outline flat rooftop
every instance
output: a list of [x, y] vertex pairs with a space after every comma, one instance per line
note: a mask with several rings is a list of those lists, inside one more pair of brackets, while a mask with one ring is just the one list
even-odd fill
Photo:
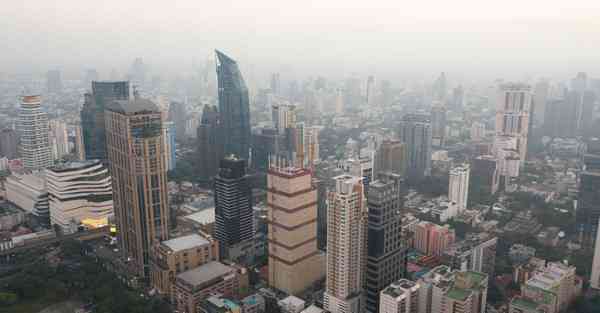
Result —
[[205, 238], [197, 234], [188, 235], [179, 237], [162, 242], [162, 244], [168, 247], [175, 252], [186, 250], [210, 244], [210, 242]]
[[220, 262], [212, 261], [201, 266], [179, 274], [177, 278], [193, 286], [197, 286], [225, 275], [234, 271], [234, 269]]

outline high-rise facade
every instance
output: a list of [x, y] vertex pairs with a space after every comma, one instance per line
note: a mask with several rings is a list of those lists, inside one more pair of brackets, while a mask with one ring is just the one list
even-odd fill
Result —
[[197, 161], [198, 174], [202, 180], [208, 180], [217, 174], [219, 166], [219, 162], [223, 157], [223, 144], [221, 140], [221, 136], [219, 120], [219, 115], [216, 106], [206, 105], [203, 110], [201, 122], [197, 129], [197, 147], [198, 163]]
[[380, 304], [379, 313], [415, 313], [420, 312], [421, 303], [419, 299], [420, 284], [406, 279], [401, 279], [392, 283], [381, 292], [379, 300]]
[[20, 154], [23, 161], [23, 165], [25, 169], [34, 170], [43, 169], [52, 165], [53, 163], [49, 141], [49, 124], [47, 114], [41, 110], [41, 96], [23, 96], [18, 119], [18, 128], [20, 135]]
[[598, 223], [600, 219], [600, 140], [589, 140], [587, 152], [584, 156], [584, 161], [585, 169], [579, 173], [579, 178], [578, 207], [576, 213], [576, 221], [581, 243], [587, 247], [592, 247], [594, 240], [599, 232]]
[[[596, 237], [596, 239], [594, 249], [594, 254], [592, 263], [590, 283], [590, 287], [594, 289], [600, 289], [600, 232], [597, 232]], [[600, 224], [600, 220], [598, 220], [597, 223]]]
[[449, 175], [449, 184], [448, 197], [450, 201], [456, 203], [457, 207], [459, 213], [467, 209], [468, 201], [469, 184], [470, 174], [470, 164], [462, 164], [451, 169]]
[[167, 165], [165, 164], [162, 116], [158, 106], [149, 100], [138, 98], [127, 100], [116, 100], [105, 104], [106, 134], [106, 147], [112, 180], [115, 217], [117, 222], [118, 236], [124, 255], [131, 258], [138, 275], [143, 278], [148, 278], [149, 272], [150, 250], [153, 244], [168, 239], [169, 229], [169, 215], [167, 181]]
[[105, 117], [105, 106], [114, 100], [129, 100], [129, 82], [125, 81], [109, 82], [102, 82], [92, 81], [92, 93], [86, 93], [82, 110], [81, 111], [81, 125], [86, 159], [98, 159], [106, 161], [107, 157], [106, 144]]
[[366, 227], [367, 209], [362, 178], [348, 175], [342, 175], [334, 178], [336, 184], [335, 191], [330, 191], [328, 195], [327, 224], [327, 245], [326, 286], [324, 296], [324, 308], [333, 313], [347, 313], [362, 312], [364, 307], [364, 295], [363, 291], [366, 247]]
[[409, 180], [413, 182], [421, 180], [425, 176], [429, 176], [431, 172], [432, 137], [432, 130], [430, 118], [426, 115], [416, 114], [407, 114], [401, 120], [398, 127], [398, 137], [406, 145], [407, 151], [407, 174]]
[[65, 156], [69, 154], [69, 143], [68, 138], [67, 127], [66, 123], [61, 120], [55, 119], [49, 121], [49, 141], [52, 153], [53, 160], [58, 160]]
[[376, 180], [371, 182], [369, 187], [368, 206], [367, 248], [365, 290], [366, 298], [366, 311], [375, 313], [379, 312], [380, 292], [391, 283], [405, 277], [407, 241], [402, 231], [402, 217], [399, 212], [402, 206], [400, 194], [401, 177], [396, 174], [381, 174]]
[[525, 162], [527, 155], [527, 145], [529, 136], [530, 116], [533, 106], [533, 96], [531, 86], [524, 84], [510, 83], [499, 86], [499, 88], [496, 106], [496, 118], [495, 127], [496, 139], [494, 145], [496, 145], [499, 138], [506, 137], [514, 138], [516, 142], [516, 149], [519, 155], [521, 161]]
[[180, 102], [171, 102], [169, 106], [169, 120], [175, 123], [175, 138], [179, 141], [183, 141], [186, 137], [185, 131], [187, 118], [187, 112], [185, 104]]
[[324, 276], [324, 257], [319, 251], [317, 245], [317, 190], [312, 183], [312, 175], [309, 170], [291, 166], [278, 166], [272, 163], [268, 172], [267, 195], [269, 228], [268, 232], [269, 252], [269, 285], [288, 294], [298, 295]]
[[432, 145], [439, 147], [443, 147], [445, 143], [445, 136], [447, 120], [447, 110], [444, 104], [438, 103], [432, 107], [431, 112], [432, 141]]
[[0, 156], [5, 157], [9, 159], [13, 159], [17, 158], [18, 154], [18, 149], [19, 137], [17, 132], [13, 129], [5, 128], [0, 131]]
[[218, 95], [218, 101], [224, 151], [226, 155], [232, 154], [244, 159], [248, 159], [251, 137], [248, 89], [239, 69], [236, 61], [219, 51], [216, 51], [217, 61]]
[[367, 80], [366, 89], [366, 103], [369, 108], [374, 107], [376, 104], [376, 91], [375, 77], [373, 76], [369, 76]]
[[546, 105], [548, 97], [549, 91], [549, 85], [548, 81], [544, 80], [540, 80], [540, 81], [536, 83], [535, 88], [534, 96], [535, 110], [535, 115], [534, 117], [536, 126], [543, 126], [545, 119]]
[[215, 217], [215, 239], [219, 240], [220, 248], [220, 253], [222, 258], [229, 259], [234, 261], [247, 259], [253, 248], [253, 217], [252, 194], [249, 178], [246, 172], [246, 160], [230, 155], [221, 160], [218, 174], [214, 179]]
[[377, 148], [374, 156], [373, 169], [374, 175], [389, 172], [400, 175], [404, 175], [407, 167], [407, 152], [406, 145], [397, 140], [384, 140]]
[[85, 149], [83, 139], [83, 132], [80, 124], [78, 124], [73, 126], [75, 134], [74, 141], [74, 152], [77, 158], [77, 159], [81, 161], [86, 159], [85, 156]]
[[414, 226], [414, 245], [415, 249], [424, 254], [431, 256], [440, 256], [446, 248], [455, 242], [456, 238], [454, 230], [449, 227], [448, 225], [442, 226], [426, 221], [421, 221]]
[[48, 93], [58, 93], [62, 91], [62, 83], [61, 74], [59, 70], [50, 70], [49, 72], [48, 70], [46, 77], [47, 89]]
[[296, 122], [296, 109], [294, 105], [288, 104], [276, 104], [272, 106], [272, 117], [273, 125], [279, 134], [285, 134], [286, 129], [290, 128], [295, 126]]

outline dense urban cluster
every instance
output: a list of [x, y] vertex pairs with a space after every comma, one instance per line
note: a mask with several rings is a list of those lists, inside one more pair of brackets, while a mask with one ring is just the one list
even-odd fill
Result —
[[301, 313], [525, 313], [600, 312], [600, 81], [581, 72], [568, 82], [546, 79], [461, 83], [444, 73], [427, 82], [399, 83], [356, 75], [340, 81], [320, 76], [299, 80], [274, 72], [267, 81], [246, 81], [237, 61], [219, 50], [190, 76], [169, 81], [152, 72], [140, 57], [123, 76], [115, 70], [105, 77], [89, 68], [82, 77], [63, 79], [60, 70], [49, 70], [46, 76], [0, 76], [0, 312], [37, 312], [52, 307], [56, 312]]

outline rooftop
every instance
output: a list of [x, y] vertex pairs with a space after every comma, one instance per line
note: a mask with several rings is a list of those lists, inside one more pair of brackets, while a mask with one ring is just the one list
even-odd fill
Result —
[[451, 298], [455, 300], [463, 301], [467, 299], [471, 292], [470, 290], [454, 287], [452, 287], [447, 293], [446, 295]]
[[511, 306], [517, 307], [517, 308], [525, 310], [529, 310], [529, 311], [537, 309], [538, 305], [538, 303], [528, 299], [520, 297], [515, 297], [511, 302]]
[[111, 102], [107, 104], [106, 109], [111, 111], [123, 113], [128, 114], [132, 113], [151, 112], [159, 112], [159, 108], [155, 103], [150, 100], [141, 98], [134, 98], [129, 100], [116, 100]]
[[234, 269], [220, 262], [212, 261], [201, 266], [179, 274], [177, 275], [177, 279], [181, 280], [193, 286], [199, 285], [225, 275], [233, 271]]
[[162, 244], [168, 247], [175, 252], [181, 251], [193, 248], [210, 244], [210, 242], [205, 238], [197, 234], [188, 235], [179, 237], [162, 242]]

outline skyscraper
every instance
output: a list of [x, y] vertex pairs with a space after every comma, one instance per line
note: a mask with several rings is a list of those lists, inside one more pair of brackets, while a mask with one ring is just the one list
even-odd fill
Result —
[[407, 164], [407, 152], [406, 145], [397, 140], [384, 140], [377, 149], [374, 156], [373, 169], [373, 173], [376, 177], [379, 174], [389, 172], [400, 175], [405, 175]]
[[525, 84], [513, 83], [509, 83], [500, 86], [496, 106], [496, 141], [501, 137], [510, 137], [516, 139], [516, 147], [521, 161], [525, 162], [527, 155], [527, 145], [530, 122], [530, 114], [532, 109], [533, 95], [531, 91], [531, 86]]
[[469, 184], [470, 174], [470, 164], [462, 164], [464, 165], [457, 166], [451, 169], [449, 175], [449, 184], [448, 197], [450, 201], [456, 203], [458, 212], [459, 213], [467, 209], [468, 201]]
[[23, 161], [23, 165], [25, 169], [34, 170], [45, 168], [53, 164], [49, 140], [49, 124], [47, 114], [41, 110], [41, 96], [24, 96], [22, 98], [18, 121], [18, 130], [20, 134], [20, 154]]
[[402, 228], [402, 218], [400, 214], [401, 204], [400, 191], [401, 177], [396, 174], [384, 174], [378, 176], [377, 180], [370, 183], [368, 200], [368, 215], [366, 277], [365, 283], [366, 299], [366, 311], [375, 313], [379, 312], [379, 295], [382, 290], [391, 283], [405, 276], [407, 242], [403, 235]]
[[250, 120], [248, 90], [237, 64], [236, 61], [221, 52], [216, 50], [217, 62], [218, 96], [219, 111], [225, 155], [233, 154], [243, 159], [248, 159], [251, 135], [250, 130]]
[[366, 92], [366, 103], [368, 107], [373, 107], [375, 104], [376, 106], [375, 77], [373, 76], [369, 76], [367, 81]]
[[[595, 244], [594, 249], [594, 254], [592, 263], [590, 283], [590, 287], [597, 290], [600, 289], [600, 232], [597, 231]], [[597, 225], [597, 229], [600, 228], [600, 220], [598, 220], [599, 225]]]
[[326, 287], [324, 295], [324, 308], [332, 313], [347, 313], [362, 312], [364, 305], [364, 295], [363, 291], [366, 247], [366, 228], [367, 208], [363, 188], [362, 178], [348, 175], [342, 175], [334, 178], [336, 185], [335, 191], [330, 191], [328, 195], [327, 223], [327, 248]]
[[81, 125], [86, 159], [98, 159], [106, 161], [107, 157], [106, 144], [105, 117], [105, 106], [113, 100], [129, 100], [129, 82], [125, 81], [113, 82], [100, 82], [92, 81], [92, 93], [86, 93], [82, 110], [81, 111]]
[[169, 120], [175, 123], [175, 137], [179, 142], [183, 141], [186, 137], [185, 132], [187, 117], [186, 107], [184, 103], [176, 102], [171, 102], [169, 106]]
[[197, 129], [197, 147], [198, 163], [197, 161], [198, 174], [202, 180], [208, 180], [217, 174], [219, 166], [219, 162], [223, 157], [223, 143], [221, 140], [221, 136], [219, 120], [219, 115], [216, 106], [211, 105], [205, 105], [204, 107], [200, 124]]
[[447, 111], [445, 105], [441, 103], [436, 103], [431, 110], [431, 116], [432, 138], [432, 145], [439, 147], [443, 147], [445, 143], [445, 136], [447, 120]]
[[215, 219], [216, 224], [215, 229], [215, 238], [219, 241], [221, 257], [235, 261], [240, 260], [242, 261], [252, 256], [253, 242], [253, 218], [252, 193], [248, 175], [246, 173], [246, 160], [230, 155], [220, 161], [220, 166], [218, 174], [214, 179]]
[[47, 78], [47, 89], [48, 93], [58, 93], [62, 91], [62, 85], [61, 74], [59, 70], [51, 70], [47, 72], [46, 80]]
[[268, 174], [268, 189], [267, 200], [269, 208], [268, 218], [269, 222], [268, 240], [269, 244], [269, 285], [270, 285], [289, 294], [298, 295], [324, 276], [324, 258], [317, 248], [317, 190], [312, 183], [312, 175], [309, 170], [297, 167], [284, 165], [281, 167], [271, 163]]
[[444, 103], [446, 98], [447, 88], [447, 80], [444, 72], [441, 72], [440, 75], [434, 83], [433, 88], [433, 99], [440, 102]]
[[581, 243], [585, 246], [592, 247], [598, 232], [598, 222], [600, 219], [600, 144], [598, 140], [591, 140], [588, 144], [588, 150], [584, 157], [584, 161], [585, 169], [579, 175], [578, 207], [576, 213], [576, 221]]
[[272, 119], [274, 128], [278, 131], [279, 134], [284, 134], [287, 128], [295, 127], [296, 121], [296, 114], [295, 110], [296, 110], [295, 106], [288, 103], [284, 103], [280, 104], [276, 104], [272, 106]]
[[169, 221], [167, 182], [167, 167], [165, 163], [163, 130], [161, 113], [157, 105], [149, 100], [138, 98], [127, 100], [116, 100], [105, 104], [106, 132], [106, 145], [110, 170], [112, 177], [114, 208], [119, 240], [124, 255], [131, 258], [139, 276], [143, 278], [148, 278], [149, 272], [150, 250], [153, 244], [168, 239]]
[[58, 160], [65, 156], [69, 154], [69, 143], [68, 138], [67, 127], [66, 123], [58, 119], [54, 119], [49, 121], [49, 141], [52, 153], [53, 160]]
[[540, 126], [544, 124], [547, 100], [549, 91], [549, 85], [548, 81], [544, 80], [540, 80], [535, 86], [534, 100], [535, 104], [535, 115], [534, 119], [537, 126]]
[[459, 111], [463, 109], [464, 101], [464, 91], [463, 87], [460, 85], [453, 89], [452, 101], [452, 105], [451, 110], [455, 111]]
[[0, 156], [5, 157], [9, 159], [13, 159], [17, 158], [18, 152], [18, 147], [19, 139], [18, 134], [14, 129], [5, 128], [0, 131]]
[[415, 182], [420, 180], [425, 176], [429, 176], [431, 172], [432, 135], [431, 119], [428, 116], [420, 114], [407, 114], [401, 120], [398, 127], [398, 137], [405, 145], [406, 143], [408, 160], [407, 165], [407, 172], [409, 181]]
[[85, 156], [85, 149], [83, 141], [83, 132], [80, 124], [78, 124], [73, 126], [75, 131], [74, 143], [75, 151], [75, 156], [76, 154], [78, 160], [82, 161], [86, 159]]

